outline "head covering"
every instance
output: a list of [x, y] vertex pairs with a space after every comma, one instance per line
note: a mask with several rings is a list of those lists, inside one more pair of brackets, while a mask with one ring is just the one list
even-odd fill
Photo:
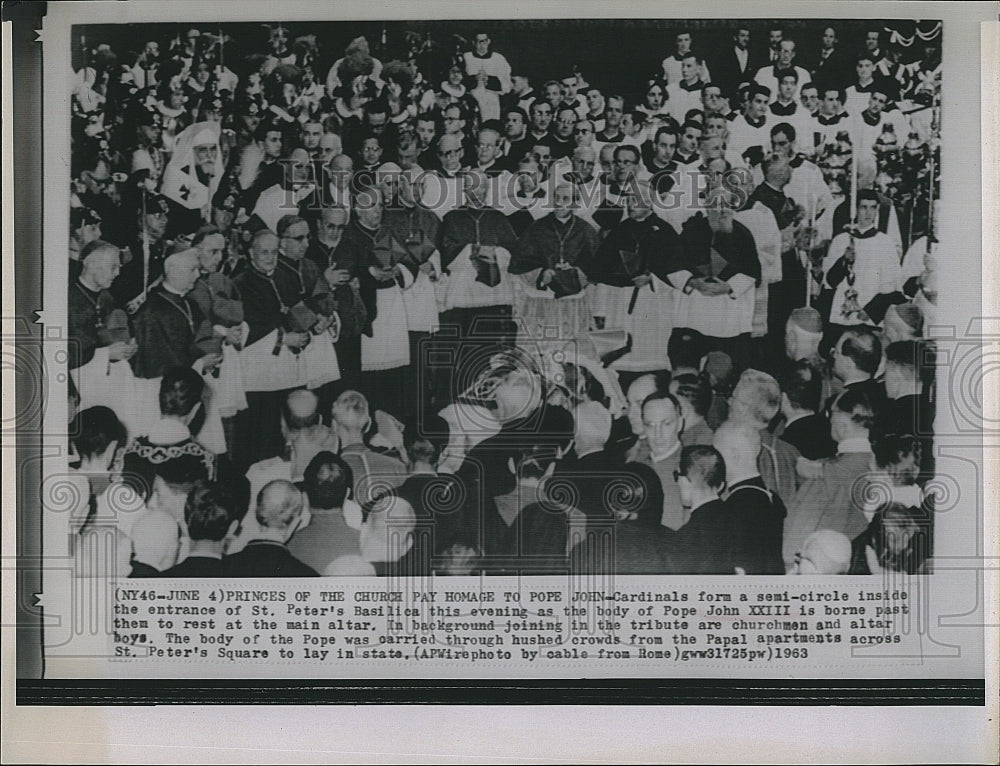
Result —
[[198, 261], [198, 251], [194, 248], [189, 248], [175, 253], [167, 257], [164, 262], [164, 269], [165, 273], [175, 268], [181, 268], [186, 266], [197, 265]]
[[717, 382], [726, 381], [732, 375], [733, 369], [733, 363], [730, 357], [726, 353], [719, 351], [713, 351], [706, 354], [704, 370], [710, 375], [713, 382]]
[[805, 331], [815, 333], [822, 333], [823, 329], [821, 316], [815, 308], [801, 307], [794, 310], [791, 315], [792, 322], [799, 328]]
[[211, 120], [194, 124], [183, 130], [176, 138], [173, 154], [165, 170], [161, 189], [163, 194], [182, 207], [193, 210], [200, 209], [209, 203], [221, 180], [223, 173], [221, 151], [216, 161], [217, 165], [215, 174], [206, 185], [198, 177], [193, 148], [203, 146], [218, 146], [221, 130], [220, 124]]

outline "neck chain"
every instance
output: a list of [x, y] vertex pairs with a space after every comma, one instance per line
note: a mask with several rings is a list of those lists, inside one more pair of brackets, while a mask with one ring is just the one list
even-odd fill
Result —
[[99, 296], [97, 301], [90, 296], [91, 291], [82, 284], [82, 282], [78, 279], [75, 284], [81, 293], [94, 308], [96, 316], [96, 327], [99, 329], [103, 327], [103, 318], [101, 315], [99, 307]]
[[193, 335], [195, 330], [192, 311], [184, 296], [177, 296], [179, 302], [175, 301], [168, 297], [168, 291], [164, 290], [161, 293], [166, 301], [184, 315], [184, 316]]

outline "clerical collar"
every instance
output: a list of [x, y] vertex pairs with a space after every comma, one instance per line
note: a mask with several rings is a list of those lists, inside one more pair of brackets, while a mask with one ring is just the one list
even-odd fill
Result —
[[251, 268], [252, 272], [265, 279], [271, 279], [275, 271], [275, 269], [268, 271], [264, 271], [259, 268], [251, 262]]
[[863, 85], [860, 81], [854, 86], [856, 91], [860, 93], [867, 92], [874, 86], [875, 82], [874, 78], [873, 78]]
[[686, 80], [679, 81], [679, 87], [683, 90], [690, 92], [702, 89], [705, 85], [699, 80], [695, 80], [693, 84], [689, 84]]
[[748, 114], [744, 115], [746, 122], [750, 125], [755, 128], [760, 128], [765, 124], [766, 120], [766, 114], [757, 119], [753, 118]]
[[836, 124], [846, 117], [846, 112], [841, 112], [841, 113], [828, 117], [824, 115], [820, 114], [817, 119], [821, 125], [831, 125]]
[[170, 285], [165, 281], [161, 283], [161, 285], [164, 291], [172, 294], [182, 298], [184, 297], [185, 293], [178, 290]]
[[876, 227], [874, 224], [864, 229], [857, 228], [854, 237], [856, 239], [865, 239], [874, 237], [878, 232], [877, 225]]
[[842, 454], [845, 453], [871, 453], [871, 445], [868, 437], [853, 437], [838, 442], [837, 452]]
[[493, 56], [493, 52], [491, 51], [484, 55], [481, 55], [474, 50], [471, 52], [473, 57], [477, 59], [484, 60], [488, 60]]
[[378, 228], [372, 229], [358, 221], [355, 222], [359, 230], [368, 235], [374, 237], [378, 232]]
[[78, 285], [89, 294], [95, 296], [99, 296], [102, 291], [99, 289], [94, 289], [85, 284], [82, 276], [77, 279]]
[[770, 109], [773, 114], [780, 116], [789, 116], [795, 114], [797, 105], [793, 100], [784, 104], [780, 101], [776, 101], [770, 105]]

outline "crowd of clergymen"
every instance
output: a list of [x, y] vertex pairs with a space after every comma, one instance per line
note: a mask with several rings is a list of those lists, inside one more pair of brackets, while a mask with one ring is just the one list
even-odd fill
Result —
[[776, 26], [760, 51], [746, 28], [733, 29], [731, 48], [702, 58], [685, 30], [636, 105], [585, 82], [579, 71], [536, 90], [479, 31], [464, 54], [429, 72], [418, 49], [384, 65], [357, 39], [320, 79], [315, 35], [295, 39], [281, 25], [270, 28], [269, 52], [223, 63], [224, 38], [187, 29], [161, 54], [158, 40], [121, 58], [105, 44], [96, 47], [74, 90], [69, 304], [72, 436], [79, 490], [71, 534], [80, 574], [95, 572], [101, 536], [113, 538], [121, 576], [237, 576], [603, 573], [750, 574], [926, 572], [932, 536], [931, 500], [923, 489], [933, 475], [933, 349], [923, 330], [937, 303], [931, 213], [940, 51], [930, 44], [923, 59], [902, 64], [899, 43], [869, 32], [849, 57], [833, 29], [823, 29], [815, 60], [798, 62], [795, 43]]

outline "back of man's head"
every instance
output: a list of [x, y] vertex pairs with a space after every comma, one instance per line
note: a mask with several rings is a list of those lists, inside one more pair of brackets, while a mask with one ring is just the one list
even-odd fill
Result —
[[681, 451], [679, 470], [694, 485], [703, 485], [708, 488], [719, 491], [724, 487], [726, 480], [726, 465], [722, 454], [715, 447], [707, 445], [689, 445]]
[[139, 518], [133, 526], [131, 536], [133, 547], [133, 558], [138, 562], [149, 565], [158, 571], [163, 571], [174, 565], [179, 548], [180, 536], [180, 528], [176, 520], [167, 513], [160, 511], [149, 511]]
[[120, 447], [124, 446], [127, 436], [126, 428], [110, 408], [102, 406], [95, 406], [79, 412], [71, 425], [72, 440], [78, 455], [84, 459], [101, 455], [114, 443]]
[[874, 422], [874, 409], [870, 398], [864, 391], [850, 388], [844, 391], [835, 401], [833, 410], [850, 416], [850, 423], [857, 429], [866, 432], [870, 431]]
[[726, 468], [726, 473], [730, 485], [747, 477], [757, 474], [757, 459], [761, 446], [760, 431], [754, 424], [730, 420], [720, 425], [713, 434], [713, 446], [722, 455]]
[[298, 389], [289, 393], [282, 404], [282, 421], [285, 428], [290, 434], [299, 431], [318, 425], [321, 421], [321, 415], [318, 408], [318, 397], [313, 392], [303, 389]]
[[702, 334], [694, 330], [685, 329], [674, 331], [669, 338], [667, 346], [667, 352], [673, 369], [687, 368], [698, 369], [702, 359], [709, 351], [706, 339]]
[[772, 376], [759, 370], [749, 369], [743, 372], [731, 396], [730, 418], [742, 420], [758, 428], [766, 427], [780, 409], [780, 386]]
[[235, 499], [227, 489], [221, 485], [199, 481], [188, 495], [184, 512], [189, 536], [192, 541], [205, 540], [217, 542], [223, 540], [231, 528], [234, 521], [239, 521], [246, 512], [244, 507], [241, 513]]
[[200, 403], [204, 387], [204, 380], [192, 367], [174, 367], [167, 370], [162, 377], [159, 389], [159, 405], [160, 411], [163, 416], [185, 417], [190, 414], [193, 408]]
[[882, 345], [877, 335], [870, 329], [866, 327], [856, 327], [845, 331], [842, 337], [840, 353], [852, 362], [858, 370], [872, 377], [877, 371], [882, 357]]
[[597, 402], [588, 401], [578, 405], [575, 411], [575, 439], [577, 451], [602, 449], [610, 437], [612, 426], [612, 418], [610, 413], [604, 406]]
[[349, 491], [353, 484], [353, 474], [351, 468], [339, 457], [330, 452], [324, 451], [316, 455], [309, 464], [304, 473], [304, 487], [311, 508], [324, 510], [342, 508]]
[[850, 538], [840, 532], [826, 529], [814, 532], [804, 541], [795, 574], [805, 575], [810, 574], [824, 574], [833, 575], [846, 574], [850, 567], [852, 551]]
[[807, 361], [803, 360], [793, 364], [789, 370], [783, 375], [781, 382], [781, 390], [794, 409], [816, 413], [819, 409], [822, 392], [822, 379], [821, 375], [814, 365]]
[[354, 431], [363, 431], [370, 422], [368, 401], [362, 394], [356, 391], [344, 391], [335, 401], [332, 407], [333, 418], [338, 426]]
[[303, 511], [303, 502], [302, 493], [290, 482], [283, 480], [276, 480], [267, 484], [258, 494], [256, 510], [256, 519], [262, 528], [278, 531], [286, 531], [297, 522]]
[[419, 462], [435, 466], [441, 454], [450, 441], [450, 427], [447, 421], [436, 413], [428, 412], [417, 418], [410, 419], [404, 424], [403, 433], [403, 447], [411, 466]]

